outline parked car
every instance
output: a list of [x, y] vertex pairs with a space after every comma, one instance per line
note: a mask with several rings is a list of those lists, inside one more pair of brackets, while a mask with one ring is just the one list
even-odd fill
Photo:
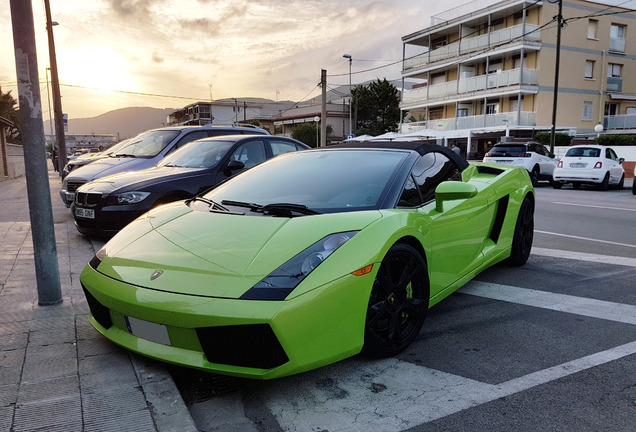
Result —
[[155, 208], [125, 227], [99, 251], [79, 276], [90, 310], [89, 321], [102, 335], [125, 348], [150, 357], [211, 372], [262, 379], [275, 378], [316, 368], [363, 352], [372, 357], [387, 357], [404, 351], [419, 334], [428, 310], [484, 269], [503, 260], [514, 266], [525, 264], [533, 242], [534, 190], [526, 172], [518, 167], [490, 164], [470, 164], [446, 147], [419, 142], [384, 142], [356, 143], [290, 153], [273, 158], [230, 179], [205, 194]]
[[84, 154], [73, 160], [69, 160], [65, 166], [62, 171], [62, 178], [64, 178], [73, 170], [81, 166], [86, 165], [104, 157], [107, 157], [113, 154], [125, 145], [130, 140], [123, 140], [113, 145], [107, 149], [101, 152], [95, 153], [88, 153]]
[[560, 189], [565, 183], [571, 183], [576, 190], [583, 184], [595, 185], [602, 190], [607, 190], [609, 186], [614, 186], [619, 189], [623, 189], [625, 173], [622, 166], [623, 158], [618, 158], [615, 152], [612, 148], [600, 145], [577, 145], [569, 148], [563, 157], [559, 162], [553, 174], [553, 188]]
[[107, 176], [83, 185], [76, 190], [73, 212], [76, 227], [80, 233], [90, 235], [111, 236], [133, 220], [152, 208], [173, 201], [186, 199], [204, 191], [234, 175], [267, 159], [286, 153], [310, 148], [301, 142], [284, 137], [260, 135], [230, 135], [203, 139], [192, 142], [168, 155], [154, 167], [143, 170], [123, 173]]
[[530, 141], [525, 143], [498, 143], [493, 146], [485, 156], [483, 162], [491, 162], [522, 167], [526, 169], [530, 176], [533, 186], [537, 185], [538, 181], [545, 180], [552, 182], [552, 174], [557, 164], [557, 161], [554, 155], [540, 143]]
[[73, 203], [75, 192], [81, 185], [102, 177], [123, 172], [144, 169], [154, 166], [168, 154], [191, 141], [212, 136], [246, 134], [257, 134], [270, 135], [267, 131], [252, 125], [233, 124], [231, 125], [217, 125], [168, 127], [147, 131], [130, 140], [126, 145], [113, 154], [111, 158], [104, 158], [75, 170], [64, 178], [60, 192], [61, 198], [67, 208]]

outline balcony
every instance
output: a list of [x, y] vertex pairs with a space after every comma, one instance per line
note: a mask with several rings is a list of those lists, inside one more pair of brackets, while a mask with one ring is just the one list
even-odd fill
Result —
[[452, 58], [458, 57], [465, 54], [521, 40], [526, 41], [540, 41], [540, 27], [537, 25], [526, 24], [524, 34], [524, 25], [521, 24], [486, 34], [470, 38], [466, 38], [461, 41], [455, 42], [405, 60], [404, 63], [404, 72], [423, 67], [429, 64]]
[[628, 114], [624, 115], [620, 115], [604, 116], [604, 129], [608, 130], [625, 129], [636, 129], [636, 114]]
[[612, 37], [611, 39], [610, 37], [610, 45], [609, 50], [610, 52], [619, 53], [625, 53], [626, 42], [627, 41], [623, 38]]
[[447, 98], [455, 95], [470, 94], [474, 97], [476, 92], [485, 92], [492, 89], [500, 89], [513, 86], [526, 85], [532, 85], [536, 86], [538, 83], [538, 70], [524, 68], [522, 77], [522, 69], [516, 69], [461, 79], [457, 81], [451, 81], [406, 91], [403, 94], [403, 108], [407, 105], [414, 105], [420, 103], [433, 101]]
[[532, 112], [508, 112], [496, 114], [481, 115], [452, 118], [440, 119], [402, 124], [402, 133], [414, 132], [423, 129], [431, 129], [441, 131], [450, 131], [468, 129], [476, 129], [500, 127], [531, 126], [536, 126], [536, 113]]
[[607, 80], [607, 85], [606, 90], [610, 92], [622, 92], [622, 82], [623, 82], [622, 78], [612, 77], [608, 77]]

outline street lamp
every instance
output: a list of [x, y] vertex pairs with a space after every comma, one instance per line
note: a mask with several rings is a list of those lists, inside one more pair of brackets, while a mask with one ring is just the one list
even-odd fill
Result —
[[594, 130], [597, 134], [597, 138], [599, 137], [601, 132], [602, 132], [604, 128], [602, 124], [599, 122], [594, 128]]
[[352, 135], [352, 86], [351, 82], [352, 68], [352, 56], [348, 54], [346, 54], [342, 56], [350, 61], [349, 62], [349, 97], [350, 95], [349, 102], [349, 135]]
[[319, 129], [318, 125], [320, 121], [320, 117], [315, 115], [314, 120], [316, 124], [316, 147], [320, 147], [319, 134]]

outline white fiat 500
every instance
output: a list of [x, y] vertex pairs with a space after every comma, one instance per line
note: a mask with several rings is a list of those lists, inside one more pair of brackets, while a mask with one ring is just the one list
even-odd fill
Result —
[[556, 189], [562, 188], [563, 184], [571, 183], [576, 190], [583, 184], [588, 184], [595, 185], [602, 190], [606, 190], [611, 186], [622, 189], [624, 182], [624, 170], [622, 166], [623, 158], [618, 158], [614, 150], [609, 147], [598, 145], [578, 145], [570, 147], [563, 157], [558, 163], [553, 173], [553, 187]]

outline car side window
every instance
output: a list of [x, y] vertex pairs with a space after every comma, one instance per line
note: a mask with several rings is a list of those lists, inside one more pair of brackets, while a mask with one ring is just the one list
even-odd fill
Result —
[[265, 146], [262, 140], [253, 140], [239, 146], [233, 153], [230, 160], [236, 160], [244, 163], [246, 169], [258, 164], [266, 160]]
[[613, 160], [617, 160], [618, 158], [614, 151], [610, 148], [607, 148], [606, 151], [606, 158], [609, 159]]
[[203, 131], [197, 131], [186, 134], [167, 152], [170, 153], [190, 142], [200, 139], [208, 137], [207, 132]]
[[545, 149], [542, 145], [534, 144], [533, 146], [532, 144], [531, 150], [538, 154], [543, 156], [547, 156], [547, 153]]
[[414, 166], [400, 198], [398, 206], [415, 206], [424, 204], [431, 201], [435, 198], [435, 190], [438, 185], [445, 181], [461, 181], [461, 172], [458, 166], [451, 160], [441, 153], [435, 152], [429, 152], [420, 157]]
[[273, 156], [277, 156], [282, 154], [296, 151], [298, 149], [295, 143], [285, 141], [281, 141], [269, 140]]
[[215, 136], [235, 135], [239, 135], [244, 133], [239, 129], [227, 129], [223, 130], [211, 130], [206, 132], [206, 136], [214, 137]]

